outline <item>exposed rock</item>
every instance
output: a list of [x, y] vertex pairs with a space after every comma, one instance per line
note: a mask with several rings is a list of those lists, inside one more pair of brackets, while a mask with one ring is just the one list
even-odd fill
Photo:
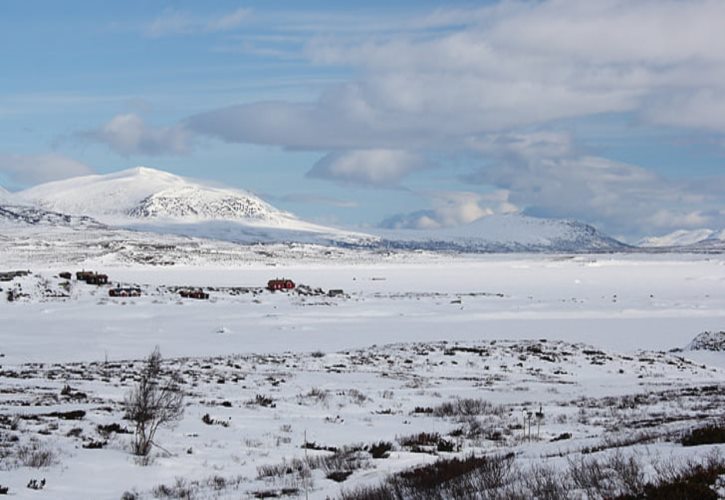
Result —
[[725, 331], [721, 331], [717, 332], [704, 332], [698, 335], [690, 342], [686, 348], [686, 350], [702, 350], [720, 352], [725, 352]]

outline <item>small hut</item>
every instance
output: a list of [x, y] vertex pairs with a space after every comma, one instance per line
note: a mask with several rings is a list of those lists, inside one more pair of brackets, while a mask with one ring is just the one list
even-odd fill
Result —
[[186, 289], [179, 291], [179, 295], [184, 298], [188, 298], [204, 300], [209, 300], [209, 294], [205, 292], [201, 289], [194, 289], [192, 290]]
[[136, 287], [118, 287], [109, 290], [109, 297], [141, 297], [141, 289]]
[[285, 290], [291, 290], [295, 288], [295, 283], [290, 279], [281, 278], [277, 278], [268, 281], [267, 287], [270, 291]]

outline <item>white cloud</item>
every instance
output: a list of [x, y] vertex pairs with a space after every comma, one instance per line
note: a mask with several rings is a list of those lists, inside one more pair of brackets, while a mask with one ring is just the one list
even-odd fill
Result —
[[496, 214], [518, 213], [520, 209], [509, 201], [509, 193], [504, 190], [485, 194], [461, 191], [445, 191], [425, 194], [433, 208], [415, 212], [393, 216], [380, 223], [382, 227], [393, 229], [436, 229], [446, 227], [452, 227], [470, 223], [484, 217]]
[[285, 195], [269, 194], [265, 193], [261, 195], [265, 200], [280, 201], [287, 203], [303, 204], [326, 205], [342, 208], [354, 208], [358, 207], [358, 203], [356, 201], [309, 193], [290, 193]]
[[4, 174], [13, 182], [24, 185], [30, 185], [78, 176], [92, 174], [93, 170], [85, 164], [62, 155], [50, 153], [52, 154], [30, 155], [0, 154], [0, 172]]
[[169, 127], [154, 127], [147, 125], [139, 115], [132, 113], [116, 116], [98, 129], [81, 133], [81, 137], [105, 144], [114, 151], [125, 156], [138, 154], [149, 155], [163, 155], [167, 154], [176, 155], [187, 153], [190, 148], [191, 134], [180, 125]]
[[308, 173], [308, 177], [322, 178], [345, 183], [350, 183], [382, 187], [397, 186], [402, 178], [414, 171], [425, 168], [428, 164], [421, 156], [398, 150], [353, 150], [328, 154], [316, 163]]
[[[489, 163], [463, 179], [471, 183], [496, 186], [507, 191], [509, 200], [530, 215], [559, 218], [578, 218], [594, 224], [604, 231], [624, 237], [655, 231], [700, 227], [709, 224], [723, 224], [722, 218], [707, 212], [707, 208], [714, 209], [725, 203], [725, 195], [715, 190], [709, 191], [688, 181], [675, 181], [664, 178], [644, 168], [599, 157], [583, 155], [563, 146], [566, 142], [565, 136], [551, 135], [552, 145], [546, 145], [545, 135], [536, 134], [536, 139], [525, 139], [518, 135], [516, 140], [489, 140], [476, 145], [490, 156]], [[539, 156], [535, 151], [550, 151]], [[521, 146], [535, 143], [534, 148]]]
[[[635, 116], [637, 128], [660, 125], [725, 134], [725, 38], [722, 34], [725, 3], [719, 0], [601, 0], [593, 3], [574, 0], [510, 0], [479, 8], [439, 9], [428, 15], [395, 22], [401, 29], [363, 29], [351, 34], [331, 24], [329, 31], [315, 21], [294, 34], [326, 33], [307, 42], [304, 54], [314, 64], [352, 69], [357, 78], [328, 87], [318, 97], [307, 102], [258, 102], [226, 107], [192, 116], [179, 129], [232, 142], [277, 145], [284, 148], [333, 151], [314, 166], [309, 175], [342, 182], [393, 187], [418, 169], [419, 161], [390, 157], [391, 150], [420, 158], [431, 152], [452, 157], [467, 155], [483, 166], [466, 180], [508, 191], [510, 202], [531, 214], [583, 219], [617, 235], [722, 222], [722, 216], [713, 215], [725, 197], [710, 186], [669, 180], [641, 167], [613, 161], [576, 150], [572, 137], [549, 129], [556, 120], [596, 120], [600, 114], [625, 113]], [[459, 203], [448, 217], [440, 205], [419, 214], [417, 225], [445, 225], [478, 213], [473, 203]], [[204, 31], [210, 20], [194, 23], [170, 16], [171, 31]]]
[[210, 17], [199, 16], [190, 13], [173, 10], [167, 10], [148, 25], [145, 29], [145, 35], [154, 38], [166, 36], [222, 32], [232, 30], [238, 27], [250, 17], [252, 10], [245, 8], [240, 8], [230, 12]]
[[[361, 78], [327, 90], [317, 101], [305, 103], [263, 103], [225, 108], [193, 118], [190, 125], [197, 131], [235, 142], [257, 142], [307, 148], [411, 148], [424, 143], [450, 147], [469, 135], [541, 124], [559, 119], [592, 116], [600, 113], [631, 112], [653, 122], [689, 127], [713, 127], [725, 133], [719, 97], [725, 93], [725, 41], [720, 20], [725, 18], [725, 2], [709, 0], [683, 1], [665, 0], [580, 2], [573, 0], [552, 0], [540, 2], [510, 1], [479, 9], [437, 11], [434, 15], [401, 23], [399, 34], [387, 33], [347, 39], [334, 34], [311, 40], [306, 53], [313, 63], [356, 68]], [[411, 30], [410, 26], [441, 28], [429, 31]], [[259, 129], [252, 125], [257, 117], [262, 117]]]

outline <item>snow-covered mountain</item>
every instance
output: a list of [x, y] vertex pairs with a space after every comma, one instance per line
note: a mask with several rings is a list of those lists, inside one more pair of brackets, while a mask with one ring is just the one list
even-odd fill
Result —
[[8, 203], [10, 202], [12, 198], [12, 194], [1, 186], [0, 187], [0, 204]]
[[146, 167], [139, 167], [111, 174], [85, 176], [48, 183], [14, 194], [13, 198], [51, 214], [91, 217], [110, 227], [155, 233], [180, 235], [241, 243], [265, 243], [288, 242], [351, 246], [378, 247], [385, 249], [415, 249], [469, 252], [598, 252], [627, 251], [631, 247], [600, 233], [592, 227], [578, 222], [535, 218], [521, 215], [503, 215], [489, 216], [459, 227], [434, 230], [380, 230], [374, 235], [342, 230], [304, 221], [290, 213], [278, 209], [246, 191], [215, 186]]
[[43, 184], [18, 193], [16, 198], [45, 209], [69, 214], [90, 216], [102, 222], [116, 227], [168, 234], [176, 234], [244, 243], [289, 241], [311, 243], [369, 244], [377, 239], [371, 236], [306, 222], [287, 212], [279, 210], [252, 194], [243, 190], [218, 187], [146, 167], [138, 167], [111, 174], [84, 176]]
[[638, 242], [638, 246], [647, 247], [669, 247], [691, 245], [712, 238], [723, 239], [723, 232], [718, 233], [711, 229], [696, 229], [694, 230], [678, 230], [662, 236], [656, 236], [644, 238]]
[[515, 214], [485, 216], [471, 223], [452, 228], [429, 230], [409, 230], [383, 231], [377, 232], [388, 246], [402, 248], [419, 248], [473, 252], [594, 252], [625, 251], [632, 248], [599, 232], [591, 226], [575, 221], [536, 218]]
[[47, 210], [29, 205], [13, 205], [0, 203], [0, 227], [9, 224], [15, 225], [38, 226], [82, 228], [103, 228], [105, 226], [92, 218], [87, 216], [82, 216], [70, 215]]
[[0, 186], [0, 227], [4, 228], [20, 226], [37, 226], [54, 227], [75, 228], [104, 227], [97, 221], [85, 215], [74, 216], [45, 209], [31, 203], [25, 202], [16, 195], [8, 191]]
[[210, 186], [165, 172], [145, 167], [138, 167], [111, 174], [84, 176], [43, 184], [19, 193], [20, 198], [47, 208], [67, 213], [92, 215], [112, 220], [155, 218], [195, 220], [216, 219], [249, 219], [275, 221], [294, 217], [290, 214], [278, 210], [246, 191]]
[[645, 238], [639, 241], [638, 245], [644, 248], [654, 251], [678, 251], [704, 253], [722, 253], [725, 249], [725, 230], [699, 229], [693, 230], [679, 230], [662, 236]]

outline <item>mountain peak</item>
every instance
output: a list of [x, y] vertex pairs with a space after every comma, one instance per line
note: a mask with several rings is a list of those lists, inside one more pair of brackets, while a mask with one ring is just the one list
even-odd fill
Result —
[[19, 193], [22, 199], [36, 203], [44, 208], [64, 213], [90, 215], [111, 223], [121, 222], [125, 219], [158, 219], [195, 221], [204, 220], [245, 220], [278, 222], [282, 219], [295, 219], [292, 215], [276, 209], [250, 193], [239, 189], [213, 187], [167, 172], [143, 166], [132, 168], [108, 174], [85, 176], [43, 184]]
[[701, 229], [683, 230], [677, 230], [662, 236], [655, 236], [644, 238], [638, 242], [638, 245], [644, 247], [671, 247], [688, 246], [711, 241], [719, 241], [725, 239], [725, 231], [719, 232], [706, 228]]
[[558, 251], [567, 252], [590, 251], [614, 251], [627, 249], [626, 245], [599, 232], [591, 226], [576, 221], [540, 218], [517, 214], [499, 214], [483, 217], [470, 223], [455, 227], [427, 230], [383, 230], [378, 232], [392, 247], [413, 248], [418, 247], [434, 249], [480, 252], [536, 251]]
[[169, 178], [181, 179], [181, 177], [166, 171], [161, 170], [145, 166], [137, 166], [107, 175], [118, 177], [116, 178], [127, 177], [149, 177], [164, 178], [171, 179]]

